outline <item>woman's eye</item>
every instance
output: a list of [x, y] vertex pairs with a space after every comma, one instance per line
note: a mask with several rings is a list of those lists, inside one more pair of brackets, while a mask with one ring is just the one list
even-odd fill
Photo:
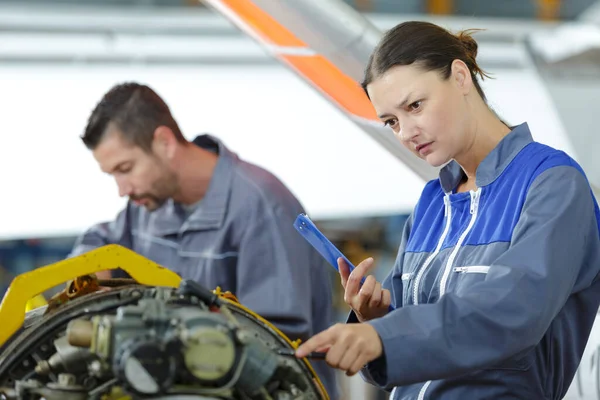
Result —
[[396, 120], [394, 119], [391, 119], [384, 121], [384, 126], [387, 126], [392, 127], [396, 124]]
[[417, 101], [412, 103], [411, 102], [410, 106], [409, 106], [412, 111], [414, 111], [418, 110], [421, 106], [422, 101]]

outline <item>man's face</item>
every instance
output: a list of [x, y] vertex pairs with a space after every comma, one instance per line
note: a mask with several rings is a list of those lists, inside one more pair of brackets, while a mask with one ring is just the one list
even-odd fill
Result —
[[119, 131], [115, 129], [110, 129], [103, 138], [97, 147], [93, 150], [93, 154], [102, 171], [113, 176], [116, 180], [120, 196], [128, 196], [135, 204], [146, 207], [147, 210], [152, 211], [157, 209], [161, 206], [178, 191], [178, 184], [176, 175], [166, 162], [154, 153], [146, 153], [143, 149], [124, 140]]

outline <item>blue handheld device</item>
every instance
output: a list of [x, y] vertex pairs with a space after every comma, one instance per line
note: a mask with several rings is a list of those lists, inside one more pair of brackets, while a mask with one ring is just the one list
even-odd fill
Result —
[[[343, 258], [349, 267], [350, 272], [354, 271], [355, 266], [345, 257], [341, 251], [334, 246], [319, 230], [306, 214], [299, 214], [294, 223], [294, 227], [330, 264], [339, 272], [337, 261], [338, 258]], [[389, 311], [393, 311], [394, 307], [390, 304]], [[365, 281], [365, 276], [361, 280], [361, 286]]]
[[[355, 266], [326, 238], [319, 230], [306, 214], [299, 214], [294, 224], [296, 230], [339, 272], [337, 261], [338, 258], [343, 258], [349, 267], [351, 273], [354, 270]], [[364, 276], [361, 281], [361, 285], [366, 280]]]

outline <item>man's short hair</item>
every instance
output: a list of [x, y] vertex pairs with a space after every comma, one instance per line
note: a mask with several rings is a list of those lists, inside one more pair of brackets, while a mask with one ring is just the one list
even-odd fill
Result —
[[167, 105], [158, 94], [148, 86], [132, 82], [115, 85], [107, 92], [96, 106], [89, 117], [85, 131], [81, 138], [88, 149], [93, 150], [98, 146], [106, 133], [110, 124], [118, 129], [126, 141], [137, 146], [150, 153], [156, 127], [165, 126], [171, 129], [179, 142], [186, 142]]

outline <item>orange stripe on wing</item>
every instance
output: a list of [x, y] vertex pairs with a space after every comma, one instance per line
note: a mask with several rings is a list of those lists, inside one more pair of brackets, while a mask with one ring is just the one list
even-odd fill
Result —
[[[315, 55], [292, 55], [288, 53], [291, 48], [307, 50], [306, 44], [250, 0], [205, 0], [239, 26], [243, 31], [251, 28], [252, 32], [247, 32], [263, 42], [273, 53], [276, 57], [291, 67], [312, 85], [318, 89], [348, 113], [354, 116], [373, 121], [378, 119], [374, 110], [369, 100], [356, 81], [345, 74], [323, 56]], [[279, 53], [277, 47], [283, 47]]]
[[327, 59], [320, 55], [310, 56], [291, 56], [281, 56], [282, 59], [319, 89], [327, 95], [343, 109], [351, 114], [365, 119], [374, 120], [378, 120], [375, 112], [369, 100], [358, 83], [343, 73]]
[[226, 6], [247, 24], [251, 26], [261, 37], [265, 42], [279, 46], [296, 47], [308, 47], [305, 43], [257, 6], [251, 0], [220, 0], [222, 4]]

